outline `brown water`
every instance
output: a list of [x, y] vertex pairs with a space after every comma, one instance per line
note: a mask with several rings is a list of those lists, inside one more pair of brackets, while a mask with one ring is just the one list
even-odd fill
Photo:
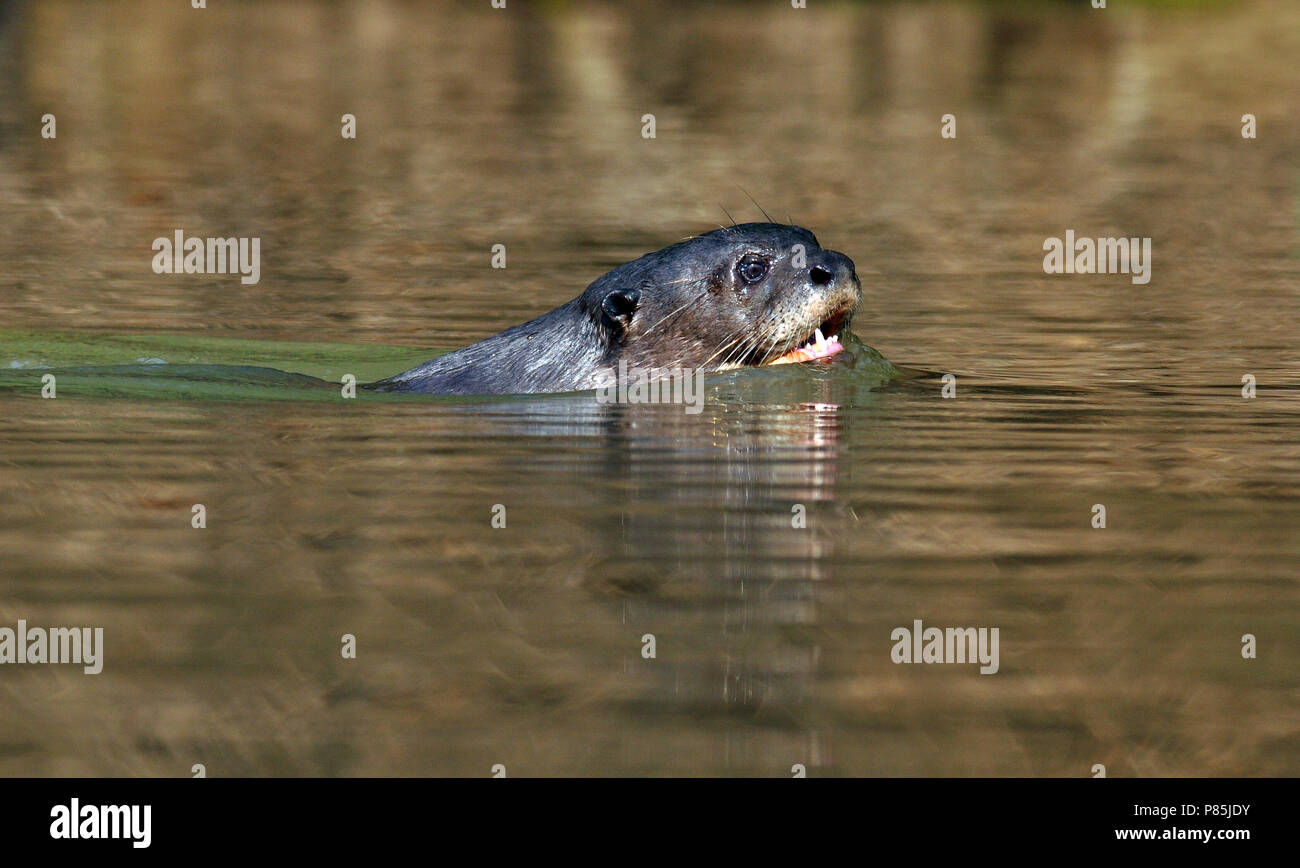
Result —
[[[745, 193], [855, 259], [867, 298], [854, 331], [895, 363], [957, 376], [955, 399], [933, 377], [867, 385], [846, 364], [726, 379], [698, 417], [672, 407], [598, 405], [588, 396], [506, 401], [318, 401], [70, 394], [42, 401], [31, 388], [0, 388], [0, 625], [102, 625], [107, 649], [100, 676], [69, 666], [0, 666], [0, 774], [49, 775], [253, 775], [472, 775], [691, 775], [903, 775], [1129, 775], [1300, 775], [1298, 370], [1300, 5], [1274, 1], [1091, 10], [1084, 4], [737, 4], [413, 3], [349, 3], [0, 3], [0, 328], [53, 335], [41, 359], [0, 335], [0, 364], [73, 363], [62, 341], [86, 341], [102, 364], [134, 362], [110, 338], [133, 335], [335, 344], [343, 370], [372, 344], [378, 368], [479, 339], [565, 301], [609, 267], [720, 223], [761, 217]], [[262, 238], [262, 280], [153, 274], [150, 241], [174, 233]], [[891, 630], [913, 623], [1000, 628], [1000, 669], [891, 663]], [[1042, 242], [1065, 234], [1151, 237], [1153, 276], [1043, 274]], [[357, 115], [356, 141], [339, 137], [342, 113]], [[940, 115], [956, 114], [957, 139], [939, 137]], [[43, 113], [57, 115], [57, 139], [39, 138]], [[495, 243], [508, 247], [508, 270], [489, 267]], [[342, 634], [357, 636], [358, 658], [341, 659]], [[1258, 139], [1240, 136], [1242, 114], [1257, 116]], [[190, 527], [193, 503], [208, 508], [207, 529]], [[643, 113], [656, 114], [657, 138], [640, 137]], [[1258, 658], [1242, 659], [1244, 633], [1257, 637]], [[493, 504], [507, 507], [507, 527], [490, 526]], [[807, 528], [792, 528], [793, 505], [807, 507]]]

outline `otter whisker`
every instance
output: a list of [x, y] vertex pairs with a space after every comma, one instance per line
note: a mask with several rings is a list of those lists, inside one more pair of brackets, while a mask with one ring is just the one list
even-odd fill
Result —
[[[725, 342], [711, 355], [701, 363], [698, 367], [702, 368], [706, 366], [716, 357], [725, 350], [733, 346], [742, 340], [744, 336], [739, 335]], [[730, 353], [728, 357], [718, 364], [725, 365], [730, 358]]]
[[702, 362], [698, 367], [702, 367], [706, 365], [722, 352], [735, 344], [743, 338], [744, 327], [734, 331], [721, 342], [715, 352]]
[[[780, 336], [778, 335], [773, 341], [763, 358], [779, 358], [784, 355], [787, 349], [783, 348], [783, 351], [775, 356], [773, 356], [773, 352], [778, 342], [780, 342]], [[790, 340], [788, 337], [785, 342], [788, 344]]]
[[751, 336], [743, 342], [739, 348], [728, 355], [723, 364], [731, 364], [734, 358], [739, 365], [739, 360], [744, 358], [750, 352], [758, 346], [757, 342], [763, 340], [761, 335]]
[[760, 211], [769, 222], [773, 222], [771, 217], [754, 198], [754, 197], [747, 192], [744, 188], [737, 185]]
[[725, 368], [730, 365], [735, 364], [740, 364], [738, 360], [742, 358], [751, 351], [755, 346], [754, 342], [755, 338], [760, 336], [749, 335], [751, 336], [741, 338], [738, 343], [719, 363], [720, 367]]
[[[705, 286], [692, 297], [676, 309], [668, 313], [644, 332], [643, 336], [648, 334], [668, 319], [680, 313], [699, 300], [709, 291], [709, 287]], [[670, 281], [659, 284], [648, 284], [652, 289], [664, 286], [670, 286], [682, 283], [697, 281], [699, 277], [688, 277], [678, 280]]]
[[[731, 334], [735, 337], [730, 336], [719, 345], [718, 349], [700, 364], [699, 367], [703, 367], [724, 351], [740, 343], [743, 350], [744, 328], [743, 326]], [[718, 365], [723, 366], [729, 363], [731, 359], [736, 353], [733, 351], [726, 356]]]
[[648, 335], [670, 318], [680, 313], [696, 302], [707, 289], [705, 289], [695, 296], [689, 299], [676, 309], [667, 314], [645, 331], [642, 336]]

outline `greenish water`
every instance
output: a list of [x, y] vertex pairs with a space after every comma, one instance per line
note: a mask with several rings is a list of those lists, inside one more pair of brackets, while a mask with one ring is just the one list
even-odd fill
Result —
[[[0, 330], [0, 390], [17, 396], [40, 397], [46, 375], [55, 375], [55, 396], [136, 398], [142, 400], [344, 400], [342, 382], [348, 374], [358, 386], [398, 373], [445, 352], [398, 347], [165, 336], [129, 336], [52, 334]], [[754, 398], [778, 399], [773, 390], [792, 387], [818, 374], [816, 365], [802, 365], [713, 375], [708, 382], [714, 396], [724, 389], [747, 388]], [[921, 373], [900, 371], [872, 349], [848, 335], [844, 357], [837, 360], [836, 371], [852, 371], [841, 375], [841, 388], [869, 390], [897, 378]], [[405, 400], [477, 402], [503, 400], [493, 396], [444, 396], [373, 392], [357, 387], [347, 399], [400, 401]]]
[[[284, 342], [160, 335], [87, 335], [0, 331], [0, 388], [16, 395], [39, 395], [44, 374], [55, 374], [58, 395], [81, 397], [116, 397], [161, 400], [339, 400], [342, 377], [351, 373], [358, 383], [370, 382], [428, 359], [435, 353], [404, 348], [301, 342]], [[359, 389], [357, 398], [373, 399], [379, 396]]]

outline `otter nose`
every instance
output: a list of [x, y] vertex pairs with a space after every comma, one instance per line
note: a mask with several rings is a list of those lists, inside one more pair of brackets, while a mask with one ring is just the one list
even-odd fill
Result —
[[841, 284], [856, 284], [858, 280], [854, 263], [849, 257], [834, 251], [826, 251], [823, 261], [823, 268], [833, 271]]
[[821, 265], [815, 265], [809, 270], [810, 278], [815, 285], [821, 286], [828, 285], [834, 278], [833, 272]]

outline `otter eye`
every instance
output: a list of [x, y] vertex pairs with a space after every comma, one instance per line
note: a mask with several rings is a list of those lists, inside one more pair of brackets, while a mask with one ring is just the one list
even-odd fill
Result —
[[755, 254], [748, 254], [740, 259], [737, 265], [737, 272], [746, 283], [757, 283], [767, 274], [768, 264], [763, 258]]

